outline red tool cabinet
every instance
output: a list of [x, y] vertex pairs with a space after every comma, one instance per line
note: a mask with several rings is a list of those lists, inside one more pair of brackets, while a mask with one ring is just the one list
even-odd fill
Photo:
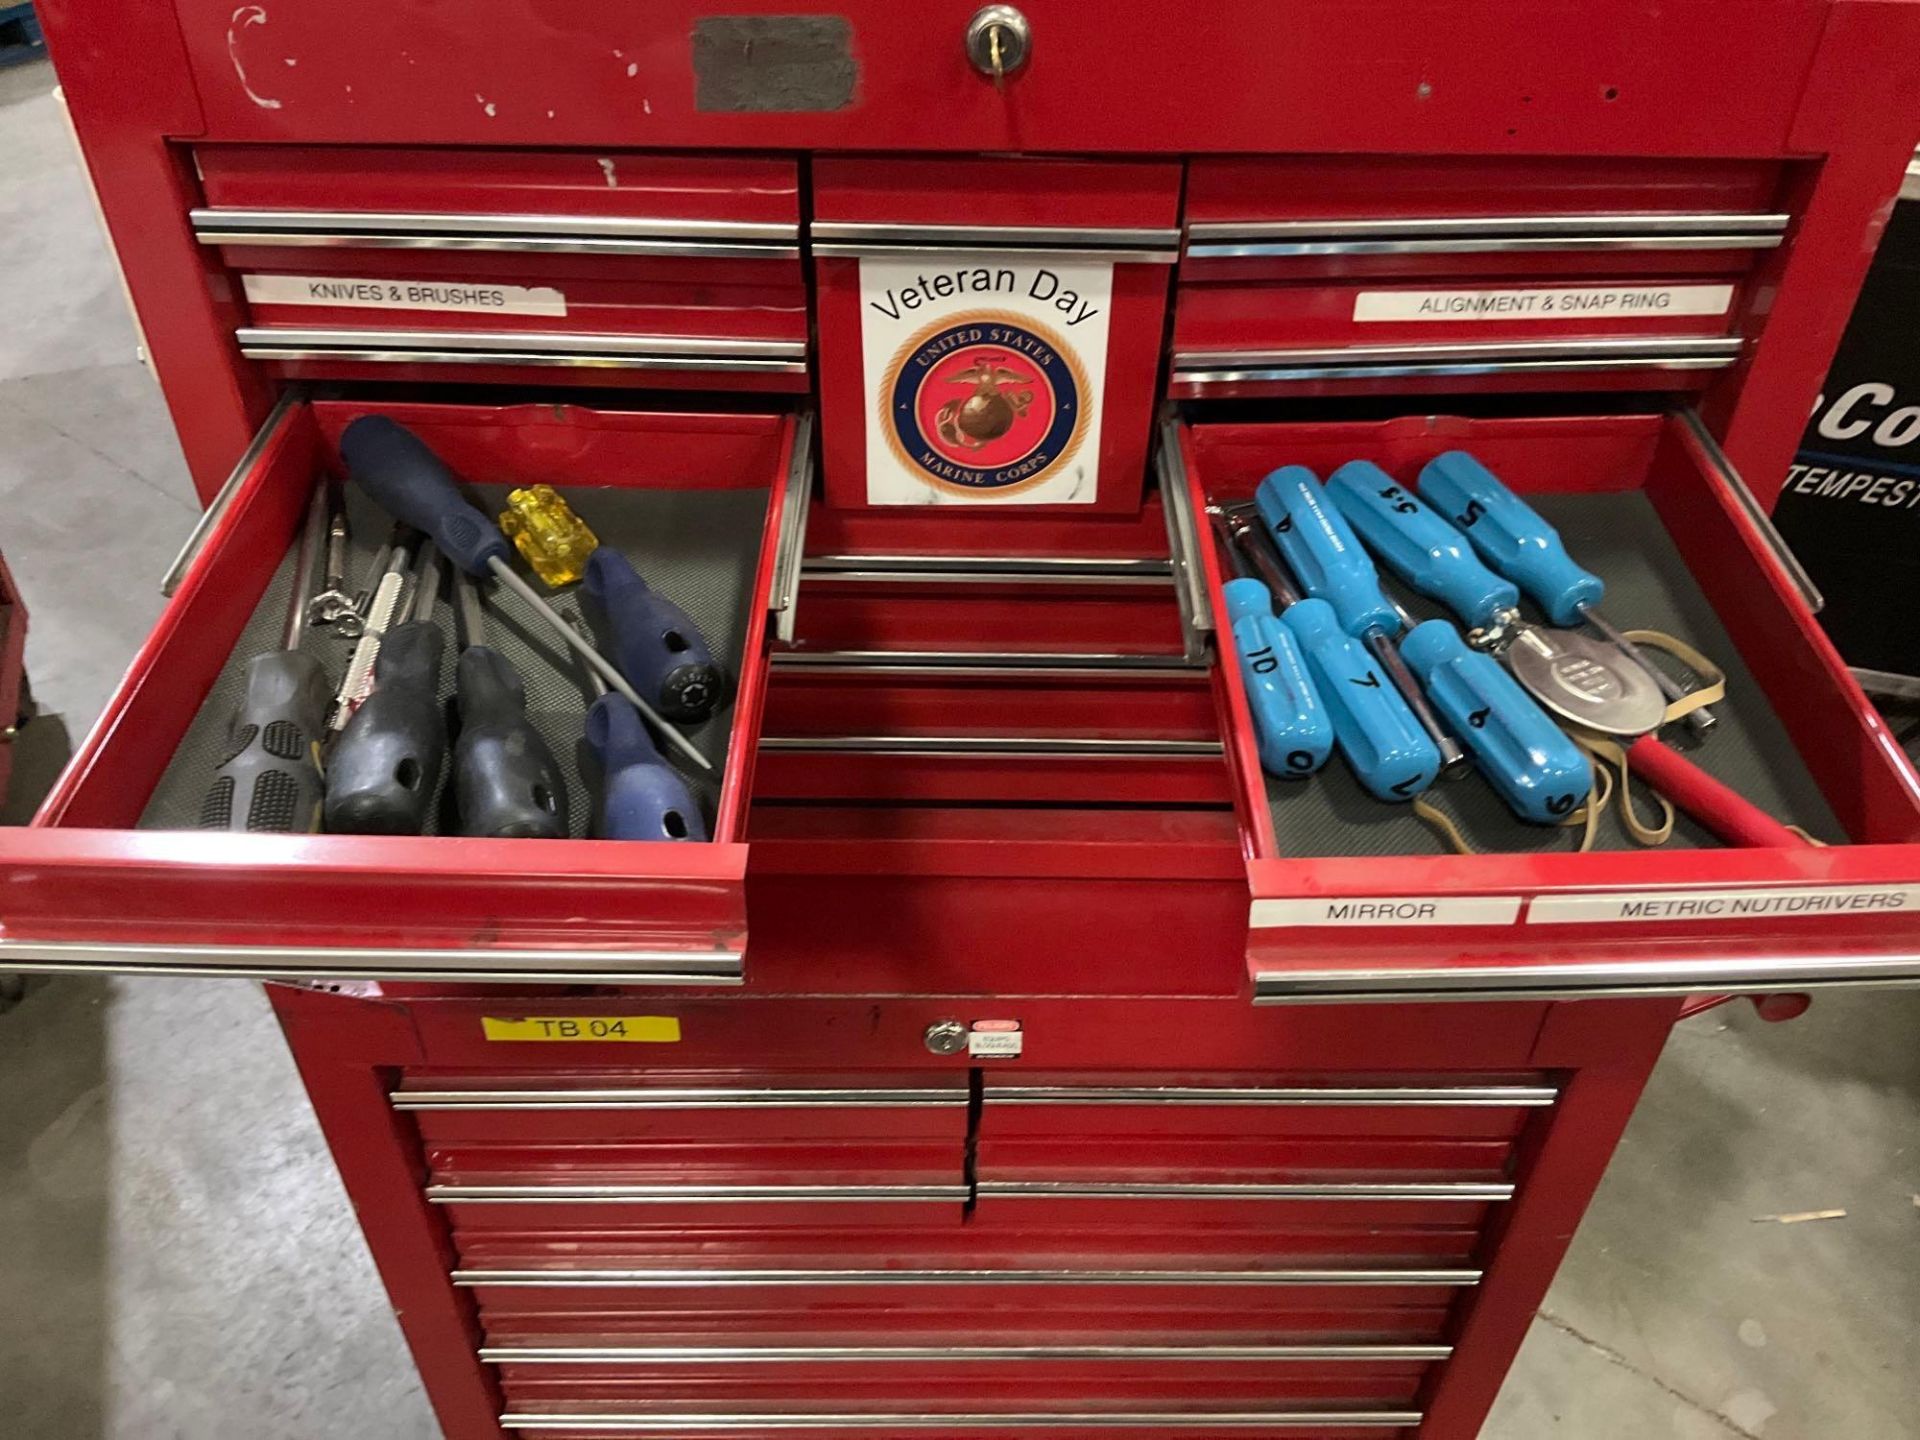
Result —
[[[1459, 1440], [1475, 1435], [1673, 1022], [1703, 997], [1920, 982], [1920, 783], [1813, 620], [1814, 601], [1765, 520], [1920, 127], [1920, 6], [1897, 0], [1747, 0], [1731, 4], [1032, 4], [976, 22], [973, 5], [622, 5], [342, 0], [322, 8], [47, 0], [42, 13], [87, 159], [208, 515], [170, 579], [172, 602], [33, 827], [0, 833], [0, 967], [264, 978], [448, 1437], [1162, 1435]], [[738, 696], [707, 738], [720, 754], [711, 845], [196, 833], [177, 819], [219, 690], [284, 592], [285, 557], [347, 421], [369, 412], [402, 419], [475, 484], [549, 482], [590, 504], [659, 489], [721, 516]], [[1403, 480], [1451, 448], [1470, 448], [1607, 554], [1610, 582], [1713, 644], [1737, 681], [1702, 763], [1815, 834], [1818, 848], [1726, 850], [1686, 825], [1670, 848], [1572, 854], [1558, 834], [1458, 857], [1346, 804], [1335, 780], [1284, 792], [1262, 777], [1237, 668], [1218, 663], [1219, 570], [1202, 514], [1280, 464], [1372, 459]], [[969, 58], [969, 23], [1026, 38], [997, 80]], [[1016, 433], [1033, 463], [994, 458]]]

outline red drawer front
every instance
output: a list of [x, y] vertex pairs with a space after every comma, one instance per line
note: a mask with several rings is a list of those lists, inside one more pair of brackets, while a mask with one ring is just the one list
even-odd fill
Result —
[[1123, 1344], [1140, 1335], [1220, 1331], [1312, 1342], [1326, 1337], [1385, 1343], [1433, 1342], [1440, 1337], [1450, 1308], [1450, 1291], [1439, 1287], [1390, 1291], [1232, 1286], [1079, 1287], [930, 1285], [769, 1287], [758, 1292], [721, 1289], [641, 1289], [474, 1286], [482, 1324], [492, 1341], [532, 1343], [556, 1337], [617, 1337], [646, 1344], [663, 1335], [741, 1340], [745, 1337], [866, 1336], [877, 1344], [910, 1331], [970, 1344], [965, 1337], [1028, 1337], [1040, 1344], [1062, 1335], [1083, 1335]]
[[196, 232], [230, 269], [243, 353], [289, 374], [343, 378], [447, 378], [801, 390], [807, 389], [807, 302], [799, 252], [798, 169], [788, 160], [611, 153], [201, 146], [196, 152], [207, 203], [193, 215]]
[[777, 1135], [784, 1146], [810, 1141], [932, 1145], [964, 1143], [969, 1098], [962, 1077], [932, 1074], [889, 1082], [884, 1078], [765, 1076], [730, 1072], [545, 1072], [536, 1077], [411, 1072], [392, 1097], [395, 1109], [409, 1115], [431, 1152], [476, 1156], [499, 1145], [512, 1148], [579, 1142], [673, 1147], [730, 1145], [750, 1149]]
[[1468, 1142], [1512, 1141], [1538, 1112], [1553, 1105], [1558, 1092], [1536, 1076], [1477, 1084], [1451, 1078], [1426, 1085], [1401, 1077], [1386, 1082], [1341, 1084], [1333, 1076], [1292, 1086], [1270, 1078], [1222, 1076], [1135, 1077], [1103, 1083], [1093, 1076], [1053, 1077], [1032, 1071], [1015, 1078], [987, 1078], [981, 1121], [981, 1147], [996, 1147], [1008, 1165], [1021, 1166], [1020, 1156], [1041, 1154], [1036, 1142], [1072, 1147], [1097, 1135], [1117, 1155], [1140, 1154], [1133, 1141], [1150, 1143], [1157, 1158], [1167, 1143], [1252, 1141], [1256, 1138], [1383, 1142], [1395, 1140]]
[[774, 668], [755, 791], [757, 801], [961, 802], [1018, 800], [1051, 803], [1232, 805], [1232, 786], [1224, 764], [1215, 705], [1202, 672], [1171, 666], [1142, 672], [1069, 666], [997, 669], [884, 667], [803, 664], [793, 657]]
[[1154, 1288], [1154, 1277], [1173, 1274], [1183, 1286], [1197, 1275], [1225, 1289], [1284, 1289], [1302, 1283], [1370, 1287], [1409, 1271], [1432, 1277], [1430, 1283], [1453, 1287], [1477, 1282], [1471, 1256], [1477, 1233], [1472, 1227], [1382, 1226], [1360, 1232], [1306, 1226], [1279, 1227], [1258, 1237], [1178, 1226], [1129, 1228], [1124, 1234], [1089, 1235], [1065, 1212], [1053, 1225], [988, 1236], [967, 1225], [937, 1230], [875, 1226], [855, 1235], [841, 1228], [758, 1231], [714, 1217], [674, 1234], [635, 1235], [604, 1225], [556, 1226], [548, 1222], [546, 1210], [522, 1210], [519, 1225], [501, 1224], [465, 1237], [459, 1249], [461, 1283], [516, 1285], [552, 1273], [568, 1280], [602, 1279], [619, 1287], [633, 1274], [667, 1276], [646, 1288], [663, 1294], [711, 1276], [734, 1277], [727, 1290], [760, 1287], [809, 1289], [844, 1271], [858, 1278], [861, 1292], [899, 1272], [916, 1285], [915, 1272], [983, 1285], [985, 1276], [1028, 1276], [1018, 1283], [1072, 1291], [1088, 1285]]
[[1016, 1230], [1071, 1221], [1093, 1230], [1121, 1232], [1179, 1224], [1261, 1234], [1292, 1227], [1310, 1227], [1337, 1233], [1356, 1227], [1437, 1227], [1450, 1232], [1479, 1231], [1512, 1190], [1497, 1182], [1441, 1182], [1429, 1185], [1334, 1181], [1286, 1187], [1250, 1181], [1215, 1189], [1180, 1181], [1126, 1183], [1050, 1181], [1036, 1189], [1033, 1182], [981, 1180], [973, 1223], [987, 1229]]
[[776, 1228], [790, 1225], [859, 1231], [877, 1225], [940, 1227], [960, 1223], [967, 1190], [950, 1173], [890, 1177], [885, 1183], [866, 1176], [841, 1182], [826, 1176], [743, 1191], [735, 1185], [689, 1183], [677, 1186], [609, 1181], [584, 1192], [516, 1177], [484, 1176], [433, 1185], [427, 1198], [444, 1207], [459, 1246], [491, 1230], [517, 1230], [530, 1223], [529, 1210], [538, 1210], [538, 1221], [557, 1231], [598, 1230], [640, 1236], [716, 1224]]
[[1056, 657], [1123, 655], [1178, 660], [1185, 651], [1180, 615], [1171, 584], [1065, 584], [1041, 586], [1014, 578], [944, 585], [934, 578], [908, 583], [855, 583], [816, 573], [803, 583], [797, 618], [797, 649], [809, 652], [941, 652], [979, 656], [983, 661], [1008, 652]]
[[646, 1362], [533, 1364], [505, 1362], [491, 1347], [481, 1354], [495, 1365], [510, 1408], [609, 1403], [691, 1407], [703, 1405], [769, 1409], [801, 1400], [828, 1408], [872, 1407], [907, 1412], [930, 1396], [992, 1395], [994, 1404], [1045, 1412], [1065, 1409], [1096, 1393], [1108, 1404], [1161, 1408], [1197, 1403], [1236, 1408], [1278, 1404], [1331, 1408], [1407, 1406], [1415, 1399], [1432, 1362], [1243, 1361], [1239, 1362], [1168, 1361], [1119, 1356], [1110, 1360], [929, 1362], [904, 1360], [862, 1365], [797, 1358], [781, 1363], [730, 1362], [723, 1365], [650, 1365]]
[[1456, 392], [1495, 389], [1697, 389], [1738, 358], [1750, 279], [1785, 242], [1790, 215], [1777, 207], [1784, 188], [1779, 166], [1755, 162], [1422, 159], [1201, 159], [1191, 165], [1174, 337], [1172, 389], [1182, 395]]

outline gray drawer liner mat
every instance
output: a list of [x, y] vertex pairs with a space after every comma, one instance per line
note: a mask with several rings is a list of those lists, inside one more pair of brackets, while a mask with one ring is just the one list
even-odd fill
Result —
[[[1622, 628], [1665, 630], [1699, 649], [1727, 672], [1728, 696], [1714, 711], [1720, 724], [1700, 743], [1680, 725], [1668, 727], [1662, 738], [1761, 808], [1829, 843], [1847, 839], [1780, 722], [1685, 564], [1648, 497], [1635, 491], [1599, 494], [1530, 494], [1527, 498], [1560, 533], [1574, 559], [1606, 580], [1606, 616]], [[1264, 779], [1282, 857], [1425, 855], [1449, 853], [1447, 846], [1403, 804], [1386, 804], [1365, 793], [1337, 753], [1319, 774], [1304, 782]], [[1484, 779], [1472, 774], [1438, 782], [1429, 793], [1477, 849], [1494, 853], [1571, 851], [1578, 843], [1578, 830], [1535, 826], [1516, 819]], [[1619, 823], [1617, 800], [1598, 827], [1595, 850], [1641, 850]], [[1683, 815], [1667, 845], [1678, 848], [1722, 848], [1722, 842]], [[1417, 620], [1445, 612], [1387, 578], [1388, 587]], [[1639, 797], [1642, 816], [1651, 816], [1655, 803], [1643, 790]]]
[[[562, 493], [604, 544], [625, 554], [648, 581], [688, 612], [726, 667], [730, 688], [727, 703], [700, 727], [681, 727], [716, 767], [708, 776], [677, 765], [711, 826], [725, 764], [747, 627], [758, 597], [752, 593], [771, 490], [761, 488], [687, 490], [575, 486]], [[592, 819], [593, 797], [583, 778], [583, 764], [592, 765], [581, 737], [584, 710], [591, 698], [585, 667], [519, 598], [491, 581], [483, 583], [488, 643], [513, 663], [527, 686], [529, 716], [552, 748], [566, 778], [572, 834], [585, 837]], [[182, 739], [138, 822], [142, 829], [195, 829], [206, 790], [227, 752], [229, 722], [243, 689], [246, 666], [255, 655], [279, 645], [296, 557], [290, 547], [247, 623], [238, 643]], [[392, 521], [351, 484], [344, 491], [352, 534], [345, 590], [361, 589], [391, 533]], [[310, 627], [301, 647], [319, 656], [333, 684], [338, 685], [353, 648], [332, 626]], [[443, 701], [451, 701], [457, 650], [451, 582], [443, 589], [435, 617], [446, 636], [439, 688]], [[428, 834], [454, 833], [446, 805], [448, 757]], [[494, 517], [503, 509], [507, 486], [473, 486], [467, 492]], [[582, 613], [577, 585], [551, 593], [535, 579], [534, 584], [564, 615]]]

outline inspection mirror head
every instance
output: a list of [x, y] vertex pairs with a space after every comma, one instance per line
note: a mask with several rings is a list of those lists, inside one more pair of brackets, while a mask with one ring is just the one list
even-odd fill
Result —
[[1631, 737], [1654, 732], [1664, 719], [1667, 702], [1657, 684], [1644, 668], [1616, 648], [1579, 632], [1524, 625], [1515, 632], [1505, 652], [1515, 677], [1549, 712], [1600, 734]]

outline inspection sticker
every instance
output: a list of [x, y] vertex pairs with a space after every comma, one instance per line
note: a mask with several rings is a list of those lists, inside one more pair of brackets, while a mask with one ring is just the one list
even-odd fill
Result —
[[1528, 910], [1527, 924], [1544, 924], [1701, 921], [1898, 914], [1920, 911], [1920, 885], [1838, 886], [1591, 893], [1535, 897]]
[[372, 279], [347, 277], [248, 274], [243, 277], [245, 297], [256, 305], [311, 306], [563, 317], [568, 313], [566, 298], [559, 289], [475, 283]]
[[1249, 921], [1252, 928], [1277, 928], [1297, 926], [1412, 926], [1509, 925], [1517, 922], [1523, 900], [1517, 896], [1491, 896], [1448, 898], [1429, 896], [1368, 896], [1254, 900]]
[[1730, 285], [1637, 286], [1365, 291], [1356, 295], [1353, 316], [1355, 322], [1482, 321], [1512, 321], [1725, 315], [1731, 306], [1735, 288]]
[[491, 1041], [577, 1042], [607, 1043], [628, 1042], [651, 1043], [676, 1043], [682, 1039], [680, 1023], [677, 1017], [645, 1016], [585, 1016], [579, 1017], [532, 1016], [508, 1018], [482, 1017], [485, 1038]]

